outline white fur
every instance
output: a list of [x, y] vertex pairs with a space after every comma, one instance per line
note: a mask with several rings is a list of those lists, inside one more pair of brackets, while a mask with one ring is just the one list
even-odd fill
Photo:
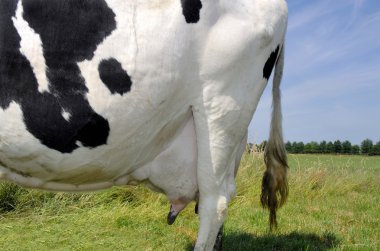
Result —
[[30, 63], [36, 78], [39, 84], [38, 89], [41, 93], [49, 91], [49, 82], [46, 76], [46, 65], [45, 60], [43, 55], [42, 42], [40, 37], [29, 25], [23, 18], [23, 10], [22, 1], [19, 1], [17, 7], [16, 13], [16, 17], [12, 18], [15, 27], [19, 34], [21, 38], [21, 44], [20, 52], [27, 58]]
[[71, 113], [63, 109], [62, 108], [62, 113], [61, 113], [64, 119], [69, 122], [71, 117]]

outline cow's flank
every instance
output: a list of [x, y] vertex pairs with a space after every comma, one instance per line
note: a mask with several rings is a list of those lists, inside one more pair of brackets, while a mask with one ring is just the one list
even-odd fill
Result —
[[232, 0], [213, 1], [191, 0], [0, 0], [0, 177], [27, 187], [58, 191], [85, 191], [143, 182], [150, 188], [165, 194], [171, 204], [167, 220], [170, 225], [190, 202], [196, 201], [200, 222], [195, 251], [221, 249], [223, 223], [227, 214], [228, 205], [236, 192], [235, 177], [247, 139], [247, 129], [274, 67], [272, 123], [265, 156], [267, 168], [262, 185], [262, 204], [270, 209], [270, 227], [276, 226], [276, 210], [285, 200], [288, 193], [286, 153], [284, 149], [281, 124], [280, 83], [284, 59], [284, 42], [287, 20], [287, 9], [285, 0]]

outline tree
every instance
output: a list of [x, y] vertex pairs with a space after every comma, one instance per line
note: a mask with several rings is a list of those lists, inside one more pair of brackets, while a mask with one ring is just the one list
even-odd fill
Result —
[[285, 145], [286, 151], [289, 153], [293, 153], [292, 150], [292, 146], [291, 142], [287, 141]]
[[326, 153], [331, 153], [329, 154], [334, 153], [334, 144], [330, 141], [329, 141], [326, 146]]
[[355, 155], [360, 154], [360, 147], [357, 145], [353, 145], [351, 148], [351, 153]]
[[338, 140], [337, 139], [334, 143], [334, 153], [338, 154], [342, 152], [342, 145], [340, 141]]
[[304, 143], [302, 142], [293, 142], [292, 147], [293, 152], [296, 153], [304, 153]]
[[373, 143], [372, 140], [368, 139], [366, 139], [362, 141], [361, 146], [361, 153], [364, 154], [369, 155], [371, 152], [373, 147]]
[[306, 143], [304, 146], [304, 153], [308, 154], [311, 153], [312, 153], [311, 150], [311, 144], [310, 143]]
[[371, 155], [380, 155], [380, 141], [376, 143], [372, 148]]
[[313, 141], [311, 142], [310, 142], [306, 144], [305, 143], [304, 149], [304, 153], [308, 153], [315, 154], [320, 152], [319, 145], [317, 142]]
[[325, 153], [327, 153], [327, 142], [326, 141], [322, 141], [319, 145], [320, 152], [324, 154]]
[[320, 144], [319, 146], [318, 142], [312, 141], [311, 143], [310, 141], [311, 151], [313, 154], [320, 153]]
[[292, 145], [292, 152], [294, 153], [298, 153], [297, 150], [297, 142], [293, 142]]
[[342, 153], [345, 154], [350, 154], [352, 149], [352, 145], [351, 145], [350, 141], [346, 140], [342, 143]]

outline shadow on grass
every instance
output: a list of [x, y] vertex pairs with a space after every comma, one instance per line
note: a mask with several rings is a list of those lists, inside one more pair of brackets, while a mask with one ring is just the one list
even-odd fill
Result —
[[[223, 249], [221, 250], [227, 251], [231, 250], [235, 251], [262, 250], [290, 251], [293, 250], [326, 250], [339, 246], [339, 241], [335, 235], [331, 233], [326, 233], [322, 235], [299, 233], [295, 232], [288, 234], [280, 234], [278, 235], [270, 234], [263, 236], [256, 236], [244, 233], [232, 232], [234, 233], [226, 233], [223, 237]], [[193, 246], [189, 245], [186, 249], [188, 251], [193, 250]]]

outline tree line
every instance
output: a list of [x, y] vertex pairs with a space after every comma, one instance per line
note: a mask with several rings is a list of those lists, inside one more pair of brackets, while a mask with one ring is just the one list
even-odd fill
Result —
[[[285, 143], [285, 147], [288, 153], [301, 154], [347, 154], [360, 155], [358, 154], [367, 155], [380, 155], [380, 140], [375, 145], [371, 139], [364, 139], [360, 145], [353, 144], [352, 145], [350, 141], [346, 140], [342, 142], [339, 139], [333, 142], [324, 140], [320, 142], [312, 141], [307, 143], [301, 142], [292, 142], [288, 141]], [[267, 141], [263, 141], [261, 144], [257, 145], [250, 144], [250, 149], [254, 151], [264, 151]]]

